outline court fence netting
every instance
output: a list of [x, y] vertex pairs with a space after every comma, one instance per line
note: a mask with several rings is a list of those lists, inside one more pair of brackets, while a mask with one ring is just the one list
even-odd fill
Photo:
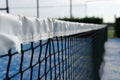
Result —
[[0, 80], [100, 80], [99, 73], [100, 64], [101, 64], [104, 51], [104, 44], [107, 39], [107, 27], [103, 27], [103, 28], [87, 31], [85, 32], [68, 35], [62, 36], [57, 36], [53, 37], [43, 40], [33, 41], [26, 44], [21, 44], [21, 50], [19, 53], [14, 47], [9, 50], [7, 54], [4, 54], [0, 55]]

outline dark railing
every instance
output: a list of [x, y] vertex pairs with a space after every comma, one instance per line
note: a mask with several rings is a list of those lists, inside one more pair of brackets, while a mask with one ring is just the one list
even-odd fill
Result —
[[0, 8], [0, 10], [7, 11], [5, 12], [9, 13], [9, 2], [10, 1], [6, 0], [6, 8]]
[[99, 67], [101, 63], [104, 50], [103, 45], [104, 47], [104, 43], [107, 39], [107, 29], [105, 28], [97, 30], [94, 31], [86, 32], [74, 35], [68, 36], [51, 38], [47, 40], [41, 40], [37, 42], [32, 42], [28, 44], [21, 44], [21, 53], [15, 52], [17, 51], [13, 48], [10, 50], [9, 51], [7, 55], [0, 55], [0, 80], [99, 80]]

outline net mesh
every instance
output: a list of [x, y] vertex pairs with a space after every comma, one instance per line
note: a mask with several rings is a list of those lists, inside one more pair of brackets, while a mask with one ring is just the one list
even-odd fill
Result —
[[[60, 37], [49, 38], [48, 40], [41, 40], [37, 42], [32, 42], [28, 44], [21, 44], [21, 53], [19, 53], [13, 48], [9, 50], [8, 54], [4, 55], [0, 55], [0, 80], [91, 80], [95, 79], [94, 76], [95, 76], [99, 73], [96, 74], [96, 71], [98, 71], [98, 67], [100, 64], [101, 58], [102, 56], [99, 55], [97, 59], [94, 57], [97, 53], [96, 49], [100, 48], [96, 46], [104, 47], [101, 45], [100, 44], [105, 44], [103, 43], [107, 40], [106, 33], [107, 32], [106, 28], [105, 28], [97, 30], [86, 32], [78, 34], [68, 36]], [[101, 49], [101, 53], [98, 54], [101, 54], [105, 50]], [[102, 38], [103, 39], [98, 39], [98, 38]], [[98, 64], [97, 65], [97, 60], [98, 62]], [[99, 42], [102, 42], [100, 43], [99, 45]], [[100, 57], [100, 60], [98, 60], [99, 59]], [[96, 60], [96, 63], [93, 62], [95, 62]]]

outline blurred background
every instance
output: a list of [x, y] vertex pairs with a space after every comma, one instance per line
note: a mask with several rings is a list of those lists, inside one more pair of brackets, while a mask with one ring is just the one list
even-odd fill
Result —
[[[11, 14], [19, 15], [32, 16], [36, 17], [37, 11], [36, 6], [37, 8], [36, 4], [39, 3], [39, 17], [43, 18], [44, 17], [60, 18], [61, 17], [70, 17], [70, 1], [71, 3], [71, 9], [72, 9], [71, 13], [73, 17], [77, 17], [82, 18], [87, 16], [88, 17], [99, 17], [104, 19], [104, 22], [113, 22], [115, 21], [115, 17], [119, 17], [120, 16], [120, 12], [118, 8], [120, 7], [120, 1], [118, 0], [8, 0], [9, 2], [9, 9]], [[0, 8], [2, 8], [6, 7], [6, 0], [0, 0]], [[4, 11], [0, 11], [1, 12], [6, 12]]]

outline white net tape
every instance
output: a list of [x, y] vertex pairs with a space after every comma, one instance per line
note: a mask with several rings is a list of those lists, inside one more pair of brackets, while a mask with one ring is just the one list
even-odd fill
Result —
[[40, 19], [31, 17], [19, 16], [14, 16], [9, 14], [1, 13], [0, 14], [0, 51], [5, 52], [3, 53], [7, 53], [10, 48], [15, 47], [16, 47], [17, 50], [20, 51], [20, 44], [23, 43], [27, 43], [40, 40], [44, 40], [49, 38], [63, 36], [73, 35], [74, 34], [81, 33], [94, 30], [100, 29], [106, 27], [106, 25], [89, 24], [82, 23], [78, 23], [62, 21], [54, 19], [47, 18], [45, 19]]

